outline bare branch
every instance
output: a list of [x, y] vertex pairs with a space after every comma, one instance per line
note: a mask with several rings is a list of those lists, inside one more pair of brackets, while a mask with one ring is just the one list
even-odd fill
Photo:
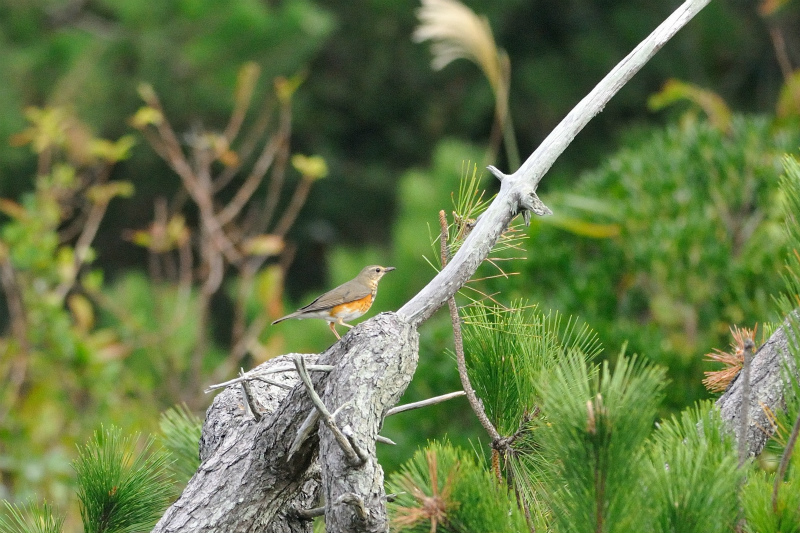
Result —
[[309, 178], [303, 177], [296, 187], [290, 202], [276, 226], [274, 233], [280, 237], [284, 237], [295, 221], [300, 211], [306, 200], [312, 184], [313, 180]]
[[262, 153], [259, 157], [250, 173], [229, 203], [221, 210], [217, 214], [217, 219], [221, 225], [225, 225], [238, 215], [255, 192], [262, 182], [265, 175], [274, 160], [279, 147], [285, 141], [278, 132], [265, 147]]
[[742, 401], [740, 407], [740, 421], [738, 439], [739, 467], [744, 464], [749, 454], [747, 438], [746, 439], [749, 423], [749, 408], [751, 391], [750, 388], [750, 378], [754, 347], [754, 341], [748, 336], [744, 339], [743, 364], [741, 376], [743, 388], [742, 393]]
[[[240, 383], [242, 389], [242, 393], [246, 401], [245, 405], [248, 407], [249, 414], [258, 422], [262, 417], [257, 407], [254, 402], [248, 381], [243, 379]], [[240, 377], [244, 376], [244, 371], [240, 368]]]
[[340, 446], [346, 457], [348, 462], [353, 466], [359, 466], [365, 462], [363, 454], [336, 424], [333, 417], [324, 404], [315, 390], [305, 366], [302, 356], [298, 354], [294, 356], [294, 361], [298, 374], [306, 389], [315, 407], [319, 413], [323, 422], [333, 434], [337, 443]]
[[[454, 336], [454, 341], [458, 373], [467, 398], [472, 409], [479, 421], [491, 438], [493, 443], [500, 442], [501, 436], [489, 419], [470, 382], [466, 366], [461, 329], [461, 323], [454, 295], [449, 297], [447, 302], [449, 309]], [[448, 226], [445, 211], [441, 209], [439, 216], [441, 231], [440, 241], [442, 266], [446, 267], [449, 260], [449, 253], [447, 243], [447, 230]]]
[[95, 237], [108, 206], [108, 202], [102, 201], [93, 203], [82, 231], [75, 246], [74, 253], [73, 267], [68, 278], [61, 282], [57, 288], [56, 293], [59, 299], [63, 299], [74, 285], [81, 268], [87, 258], [91, 244]]
[[481, 217], [449, 264], [424, 288], [397, 312], [414, 325], [418, 325], [428, 318], [454, 294], [474, 273], [492, 249], [511, 220], [518, 212], [533, 208], [541, 209], [537, 204], [536, 189], [544, 174], [591, 118], [598, 114], [608, 102], [643, 65], [682, 27], [711, 0], [687, 0], [667, 19], [614, 68], [561, 122], [517, 171], [503, 179], [499, 194]]
[[455, 398], [464, 396], [466, 393], [462, 390], [434, 397], [428, 399], [399, 406], [389, 409], [386, 414], [387, 417], [403, 412], [433, 405]]
[[[217, 389], [221, 389], [234, 384], [247, 380], [254, 380], [261, 379], [262, 376], [271, 374], [296, 371], [295, 366], [281, 366], [274, 368], [270, 368], [249, 373], [244, 375], [222, 383], [211, 385], [204, 391], [207, 393]], [[329, 372], [336, 367], [333, 365], [306, 365], [306, 370], [311, 371]]]

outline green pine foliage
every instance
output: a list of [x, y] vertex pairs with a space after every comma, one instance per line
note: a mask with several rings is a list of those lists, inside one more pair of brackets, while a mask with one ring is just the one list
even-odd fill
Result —
[[32, 503], [26, 507], [17, 506], [3, 500], [5, 514], [0, 514], [0, 533], [61, 533], [64, 521], [63, 517], [54, 515], [52, 506], [46, 502], [40, 504], [36, 503]]
[[163, 446], [169, 451], [172, 460], [168, 465], [176, 483], [182, 486], [193, 476], [200, 464], [199, 455], [199, 442], [202, 431], [202, 420], [191, 412], [184, 403], [167, 410], [161, 415], [160, 424], [161, 435], [160, 440]]
[[396, 499], [388, 505], [392, 524], [392, 532], [426, 533], [433, 531], [444, 533], [470, 532], [475, 533], [522, 533], [528, 531], [525, 519], [508, 487], [498, 481], [475, 455], [446, 443], [432, 442], [424, 449], [420, 450], [396, 472], [388, 478], [388, 492], [397, 494]]
[[154, 441], [152, 437], [147, 439], [141, 449], [137, 450], [137, 436], [124, 437], [118, 428], [111, 427], [96, 432], [93, 439], [85, 446], [79, 449], [79, 455], [74, 465], [78, 480], [78, 495], [81, 506], [81, 515], [86, 533], [130, 533], [151, 529], [166, 508], [172, 491], [172, 480], [167, 468], [168, 455], [153, 447]]
[[738, 489], [747, 470], [738, 468], [738, 456], [735, 440], [724, 425], [719, 412], [710, 401], [703, 401], [662, 423], [651, 438], [644, 478], [651, 503], [648, 507], [654, 518], [654, 531], [662, 532], [703, 533], [721, 533], [734, 531], [739, 515]]
[[578, 325], [570, 319], [565, 325], [559, 313], [544, 313], [535, 306], [528, 306], [518, 301], [506, 309], [500, 307], [477, 304], [463, 308], [464, 326], [462, 333], [467, 365], [470, 381], [483, 403], [489, 418], [502, 436], [510, 436], [519, 430], [524, 421], [532, 415], [538, 402], [538, 391], [533, 384], [539, 381], [542, 373], [560, 362], [559, 354], [575, 351], [589, 358], [599, 353], [600, 347], [594, 334], [588, 327]]
[[542, 416], [534, 433], [541, 448], [541, 456], [552, 471], [543, 481], [555, 531], [601, 531], [608, 532], [640, 530], [652, 516], [643, 504], [644, 494], [639, 485], [643, 469], [643, 445], [651, 430], [665, 388], [665, 373], [663, 369], [644, 363], [641, 359], [620, 355], [613, 371], [607, 361], [600, 366], [590, 365], [580, 353], [570, 352], [539, 383], [542, 399]]
[[[800, 346], [790, 340], [798, 338], [797, 334], [800, 330], [800, 320], [796, 311], [800, 303], [800, 221], [796, 218], [800, 212], [800, 162], [793, 157], [787, 155], [784, 159], [785, 174], [781, 177], [781, 190], [784, 195], [783, 212], [785, 223], [785, 231], [791, 250], [787, 255], [782, 275], [786, 290], [776, 299], [782, 316], [787, 316], [789, 320], [789, 325], [795, 335], [789, 336], [791, 350], [796, 360], [800, 360]], [[796, 379], [792, 379], [794, 396], [800, 399], [800, 384]]]
[[785, 231], [790, 244], [793, 248], [793, 253], [788, 254], [783, 275], [786, 291], [778, 297], [778, 303], [782, 313], [788, 316], [798, 305], [798, 296], [800, 292], [800, 257], [797, 252], [800, 245], [800, 222], [796, 219], [800, 211], [800, 162], [793, 157], [787, 155], [784, 159], [784, 166], [785, 172], [780, 181], [781, 190], [784, 196], [783, 211], [785, 222]]
[[777, 499], [773, 505], [772, 497], [774, 485], [774, 474], [763, 471], [754, 472], [743, 487], [741, 497], [748, 531], [752, 533], [800, 533], [800, 473], [798, 473], [798, 462], [795, 458], [794, 464], [785, 481], [781, 484]]
[[618, 235], [608, 238], [571, 234], [541, 221], [533, 222], [527, 247], [537, 252], [524, 264], [510, 267], [521, 270], [523, 275], [493, 281], [488, 291], [523, 296], [567, 315], [579, 315], [594, 328], [605, 347], [620, 346], [627, 341], [631, 353], [640, 353], [669, 368], [671, 382], [665, 407], [674, 413], [707, 395], [699, 378], [708, 367], [699, 355], [728, 344], [730, 325], [751, 326], [775, 319], [772, 296], [783, 289], [778, 273], [786, 250], [779, 180], [783, 155], [800, 147], [800, 133], [796, 122], [777, 123], [768, 117], [734, 115], [730, 132], [720, 130], [705, 120], [694, 118], [655, 129], [632, 130], [617, 152], [607, 156], [599, 167], [581, 175], [577, 181], [565, 178], [566, 189], [552, 192], [543, 199], [559, 216], [618, 227]]
[[[786, 450], [787, 440], [800, 410], [800, 383], [794, 373], [787, 372], [789, 386], [785, 389], [785, 410], [775, 413], [777, 430], [767, 445], [767, 451], [781, 457], [787, 453], [792, 453], [783, 479], [775, 480], [780, 471], [759, 471], [750, 476], [742, 489], [742, 503], [748, 530], [754, 533], [787, 533], [800, 531], [800, 453], [796, 447], [792, 450]], [[784, 174], [781, 179], [780, 187], [784, 197], [782, 203], [786, 235], [790, 248], [782, 274], [785, 286], [784, 292], [775, 299], [782, 316], [788, 316], [789, 348], [796, 365], [800, 360], [800, 347], [796, 341], [800, 327], [797, 311], [800, 292], [800, 223], [796, 217], [800, 210], [800, 161], [788, 155], [784, 159]]]

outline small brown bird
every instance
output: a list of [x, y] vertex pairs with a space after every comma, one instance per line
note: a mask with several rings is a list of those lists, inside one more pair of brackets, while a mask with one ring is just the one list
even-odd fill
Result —
[[290, 314], [275, 320], [272, 324], [276, 324], [284, 320], [291, 319], [321, 318], [329, 322], [329, 326], [338, 339], [342, 338], [335, 329], [335, 323], [350, 328], [354, 327], [344, 322], [360, 317], [369, 310], [376, 296], [378, 283], [385, 274], [395, 269], [395, 267], [385, 267], [378, 265], [371, 265], [362, 269], [357, 277], [323, 294], [307, 305]]

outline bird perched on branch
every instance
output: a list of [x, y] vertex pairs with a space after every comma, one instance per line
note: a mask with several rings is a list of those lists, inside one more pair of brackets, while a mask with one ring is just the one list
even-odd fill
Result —
[[395, 267], [385, 267], [378, 265], [371, 265], [363, 268], [357, 277], [323, 294], [307, 305], [294, 312], [274, 321], [273, 325], [288, 319], [320, 318], [329, 322], [329, 326], [338, 339], [341, 338], [334, 325], [338, 324], [350, 328], [354, 327], [346, 322], [362, 316], [369, 310], [376, 296], [378, 283], [385, 274], [395, 269]]

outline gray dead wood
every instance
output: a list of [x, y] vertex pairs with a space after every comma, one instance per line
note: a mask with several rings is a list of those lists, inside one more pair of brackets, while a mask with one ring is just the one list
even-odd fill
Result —
[[[207, 413], [200, 444], [201, 465], [178, 500], [168, 510], [156, 526], [153, 532], [238, 532], [311, 533], [311, 523], [296, 513], [294, 509], [310, 509], [317, 506], [321, 475], [326, 481], [326, 502], [343, 502], [325, 507], [329, 524], [328, 531], [387, 531], [382, 471], [375, 457], [375, 441], [386, 411], [397, 402], [409, 383], [417, 364], [418, 338], [416, 330], [393, 313], [385, 313], [355, 327], [339, 342], [318, 356], [306, 355], [306, 362], [336, 365], [335, 371], [312, 374], [313, 384], [330, 410], [334, 411], [345, 402], [349, 404], [337, 413], [337, 421], [371, 457], [363, 466], [353, 469], [345, 463], [341, 451], [325, 427], [313, 432], [289, 459], [288, 450], [298, 430], [313, 407], [307, 393], [294, 372], [274, 374], [271, 380], [294, 387], [289, 390], [257, 380], [249, 382], [254, 401], [262, 417], [259, 422], [247, 414], [240, 384], [232, 385], [217, 396]], [[293, 355], [284, 355], [254, 369], [251, 373], [273, 366], [291, 364]], [[362, 500], [367, 513], [364, 519], [359, 518], [360, 510], [349, 502]], [[324, 468], [320, 469], [317, 450], [322, 450]], [[332, 529], [330, 523], [344, 523], [340, 529]], [[356, 520], [357, 528], [350, 526]]]
[[[289, 462], [285, 461], [282, 443], [297, 423], [296, 413], [311, 408], [304, 390], [296, 387], [298, 380], [295, 373], [280, 373], [271, 377], [275, 382], [294, 387], [291, 391], [256, 380], [249, 382], [253, 400], [263, 418], [258, 422], [248, 413], [240, 384], [230, 386], [217, 396], [207, 412], [199, 447], [201, 465], [179, 498], [168, 510], [153, 530], [157, 532], [232, 531], [255, 531], [275, 533], [311, 533], [311, 523], [293, 514], [293, 507], [310, 508], [316, 504], [319, 491], [319, 467], [316, 461], [316, 451], [311, 447], [302, 450]], [[292, 355], [284, 355], [261, 365], [248, 374], [270, 367], [291, 364]], [[317, 354], [305, 356], [310, 363], [318, 359]]]
[[[388, 528], [383, 472], [376, 458], [376, 440], [388, 409], [395, 405], [406, 388], [417, 366], [418, 352], [418, 336], [416, 328], [393, 315], [382, 315], [380, 327], [357, 328], [343, 338], [342, 343], [353, 348], [347, 351], [349, 356], [341, 360], [337, 369], [325, 381], [325, 388], [322, 397], [330, 411], [338, 410], [337, 423], [359, 449], [365, 451], [368, 461], [356, 468], [351, 467], [332, 433], [323, 427], [319, 431], [323, 494], [326, 505], [325, 515], [327, 532], [387, 532]], [[349, 504], [353, 497], [364, 504], [366, 516], [362, 517], [357, 505]]]
[[544, 215], [551, 211], [541, 202], [536, 193], [539, 182], [555, 161], [590, 120], [600, 112], [614, 95], [690, 20], [711, 1], [709, 0], [688, 0], [679, 7], [596, 85], [594, 89], [575, 106], [516, 172], [507, 176], [495, 169], [491, 171], [501, 182], [500, 192], [480, 218], [456, 254], [432, 281], [397, 312], [416, 326], [425, 321], [466, 283], [485, 259], [512, 218], [519, 213], [528, 221], [531, 214]]
[[[337, 412], [337, 423], [369, 457], [359, 468], [345, 464], [341, 451], [326, 428], [318, 426], [288, 460], [288, 450], [312, 407], [306, 390], [299, 385], [288, 391], [263, 383], [273, 396], [283, 398], [260, 421], [239, 419], [213, 428], [205, 439], [212, 450], [177, 502], [164, 515], [154, 531], [206, 531], [210, 532], [269, 531], [308, 531], [308, 525], [292, 519], [288, 508], [313, 480], [319, 452], [327, 531], [333, 533], [388, 532], [382, 470], [375, 457], [375, 440], [387, 410], [397, 401], [415, 372], [418, 354], [417, 328], [465, 284], [485, 259], [514, 216], [521, 213], [528, 223], [531, 214], [544, 215], [551, 212], [535, 194], [539, 181], [578, 133], [652, 56], [710, 0], [688, 0], [629, 54], [572, 110], [516, 172], [510, 175], [491, 170], [502, 181], [500, 191], [445, 269], [395, 314], [383, 314], [360, 324], [318, 358], [318, 364], [339, 364], [330, 374], [313, 375], [313, 385], [332, 413], [348, 401], [353, 403]], [[238, 385], [221, 394], [242, 394]], [[254, 382], [251, 386], [257, 403], [259, 386]]]
[[[777, 329], [765, 344], [761, 346], [753, 358], [750, 370], [750, 391], [747, 411], [748, 415], [746, 437], [748, 456], [758, 456], [775, 430], [769, 417], [785, 408], [784, 392], [788, 382], [790, 372], [797, 376], [797, 369], [790, 351], [785, 329], [789, 327], [786, 321], [783, 327]], [[744, 386], [741, 372], [716, 403], [732, 433], [738, 437]]]

